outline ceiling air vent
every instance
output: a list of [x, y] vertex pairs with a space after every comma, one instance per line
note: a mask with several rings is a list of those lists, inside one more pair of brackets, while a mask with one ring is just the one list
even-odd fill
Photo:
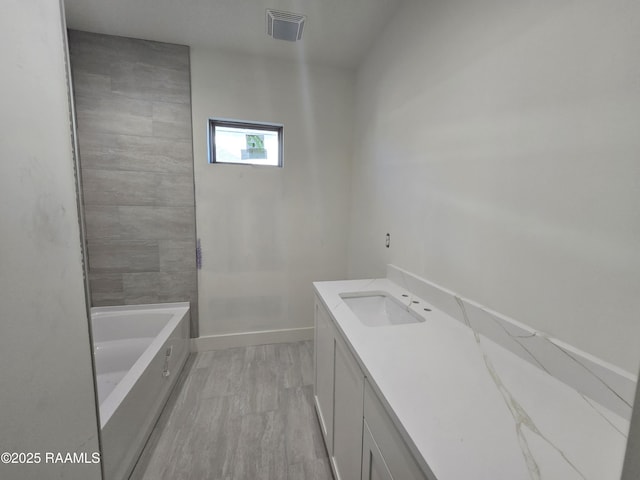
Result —
[[301, 40], [306, 16], [302, 15], [268, 9], [266, 10], [267, 27], [267, 34], [275, 39], [285, 40], [294, 42], [295, 41]]

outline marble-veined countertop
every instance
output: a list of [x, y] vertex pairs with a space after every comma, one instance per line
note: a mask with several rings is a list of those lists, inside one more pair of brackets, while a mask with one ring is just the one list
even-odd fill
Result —
[[[428, 467], [439, 480], [479, 480], [571, 479], [619, 480], [622, 467], [629, 422], [543, 370], [524, 360], [507, 349], [439, 310], [425, 300], [412, 295], [409, 300], [401, 295], [408, 291], [387, 278], [377, 279], [322, 282], [313, 283], [317, 294], [328, 310], [361, 366], [419, 461]], [[409, 307], [426, 319], [420, 323], [371, 327], [362, 324], [341, 297], [342, 292], [385, 291], [405, 304], [412, 300], [420, 302]]]

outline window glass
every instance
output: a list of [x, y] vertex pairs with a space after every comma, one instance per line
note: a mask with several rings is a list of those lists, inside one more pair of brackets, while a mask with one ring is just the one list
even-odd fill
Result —
[[223, 163], [278, 166], [282, 166], [282, 126], [212, 119], [210, 123], [209, 133], [210, 155], [210, 163]]

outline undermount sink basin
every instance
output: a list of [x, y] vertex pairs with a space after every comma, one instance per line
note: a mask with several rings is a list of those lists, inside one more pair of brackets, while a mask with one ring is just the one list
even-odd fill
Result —
[[385, 292], [358, 292], [356, 293], [343, 293], [339, 295], [347, 305], [364, 325], [372, 327], [415, 323], [423, 322], [425, 320], [389, 294]]

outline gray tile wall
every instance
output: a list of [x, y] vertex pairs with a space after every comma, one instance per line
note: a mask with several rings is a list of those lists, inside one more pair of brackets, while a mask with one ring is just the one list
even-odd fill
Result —
[[195, 217], [192, 142], [189, 49], [185, 46], [75, 31], [68, 31], [74, 88], [87, 234], [89, 275], [93, 306], [191, 301], [192, 336], [197, 336], [197, 295], [195, 253]]

